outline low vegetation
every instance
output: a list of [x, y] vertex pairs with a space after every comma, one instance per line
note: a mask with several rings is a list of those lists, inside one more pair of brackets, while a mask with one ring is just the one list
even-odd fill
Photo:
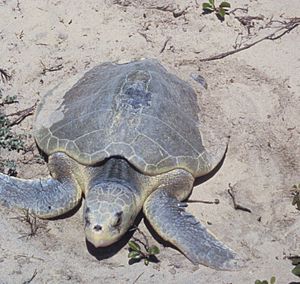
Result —
[[257, 280], [256, 279], [255, 284], [275, 284], [276, 279], [273, 275], [270, 280], [270, 282], [269, 282], [266, 280], [265, 280], [260, 281], [262, 280]]
[[288, 258], [292, 261], [292, 265], [296, 266], [292, 269], [292, 273], [296, 276], [300, 277], [300, 256], [292, 256]]
[[157, 256], [160, 252], [158, 247], [154, 245], [150, 246], [147, 238], [145, 234], [137, 228], [133, 228], [143, 237], [144, 241], [140, 240], [139, 238], [133, 237], [133, 240], [128, 241], [129, 249], [128, 258], [130, 259], [129, 262], [131, 264], [143, 260], [145, 265], [148, 265], [150, 261], [151, 262], [158, 262]]
[[[3, 109], [2, 111], [0, 107], [0, 150], [4, 149], [10, 151], [20, 151], [25, 149], [24, 140], [25, 136], [23, 135], [17, 134], [12, 130], [11, 126], [11, 122], [8, 117], [8, 116], [4, 114]], [[7, 167], [7, 173], [11, 175], [15, 175], [16, 171], [16, 166], [14, 160], [7, 160], [0, 158], [0, 166], [1, 170]], [[7, 105], [17, 103], [17, 99], [16, 96], [7, 96], [3, 98], [1, 91], [0, 93], [0, 106], [4, 107]]]
[[232, 5], [228, 2], [225, 1], [221, 2], [218, 6], [215, 2], [215, 0], [208, 0], [208, 2], [203, 3], [202, 6], [203, 10], [205, 14], [212, 13], [214, 12], [218, 18], [222, 21], [224, 20], [226, 13], [228, 13], [228, 10], [231, 6]]
[[292, 205], [296, 206], [296, 209], [299, 210], [300, 210], [300, 183], [298, 184], [293, 185], [293, 191], [292, 189], [293, 198]]

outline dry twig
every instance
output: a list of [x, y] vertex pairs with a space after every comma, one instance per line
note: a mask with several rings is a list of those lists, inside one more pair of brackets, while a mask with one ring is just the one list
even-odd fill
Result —
[[8, 115], [6, 116], [19, 116], [16, 119], [11, 122], [10, 122], [8, 126], [11, 127], [20, 123], [27, 117], [33, 114], [35, 108], [37, 103], [34, 104], [34, 105], [26, 109], [22, 110], [19, 111]]
[[264, 20], [264, 16], [260, 15], [261, 16], [235, 16], [236, 19], [246, 28], [249, 36], [251, 33], [251, 28], [254, 28], [254, 20], [260, 20], [260, 21]]
[[139, 275], [132, 284], [138, 283], [137, 282], [144, 273], [144, 272], [140, 273]]
[[145, 39], [147, 43], [153, 43], [153, 42], [146, 33], [144, 33], [140, 31], [137, 32]]
[[185, 201], [188, 203], [197, 203], [212, 204], [218, 204], [220, 203], [219, 199], [215, 199], [214, 201], [198, 200], [191, 200]]
[[11, 79], [11, 75], [5, 70], [1, 68], [0, 69], [0, 77], [3, 83], [4, 83], [10, 80]]
[[167, 38], [164, 43], [162, 49], [161, 47], [160, 53], [164, 53], [162, 52], [164, 51], [166, 47], [168, 42], [170, 41], [172, 37], [170, 36], [168, 37]]
[[234, 8], [236, 9], [231, 9], [233, 10], [229, 11], [229, 14], [234, 14], [234, 16], [236, 11], [241, 11], [245, 13], [248, 13], [248, 8]]
[[31, 283], [34, 278], [35, 278], [37, 274], [37, 270], [35, 270], [32, 276], [29, 280], [24, 281], [23, 284], [27, 284]]
[[137, 238], [133, 236], [131, 237], [137, 242], [138, 242], [144, 246], [146, 250], [149, 248], [149, 242], [147, 237], [138, 227], [134, 226], [131, 230], [137, 231], [137, 232], [141, 234], [144, 239], [145, 242], [143, 242]]
[[154, 9], [166, 12], [174, 12], [176, 9], [174, 5], [172, 4], [163, 4], [160, 6], [154, 6], [154, 5], [146, 8], [150, 9]]
[[187, 10], [188, 10], [189, 6], [186, 7], [180, 10], [177, 10], [176, 12], [176, 7], [172, 4], [163, 4], [160, 6], [150, 6], [146, 8], [149, 9], [154, 9], [166, 12], [172, 12], [174, 18], [176, 18], [182, 16], [182, 15], [186, 14]]
[[298, 26], [300, 25], [300, 18], [293, 18], [288, 21], [283, 23], [284, 25], [275, 31], [264, 37], [249, 44], [245, 44], [245, 45], [239, 48], [216, 55], [209, 57], [201, 59], [199, 60], [202, 62], [211, 61], [215, 60], [222, 59], [228, 56], [239, 52], [248, 49], [265, 40], [276, 40], [280, 38], [294, 29]]
[[253, 212], [249, 209], [236, 203], [235, 197], [233, 189], [233, 186], [231, 186], [230, 182], [228, 186], [229, 187], [228, 192], [232, 199], [234, 207], [234, 209], [239, 210], [245, 211], [251, 213]]
[[43, 68], [42, 73], [44, 76], [46, 73], [47, 72], [51, 72], [58, 71], [62, 69], [63, 69], [63, 65], [62, 64], [54, 65], [56, 66], [46, 67], [46, 66], [41, 60], [40, 62]]
[[27, 210], [23, 210], [23, 215], [21, 215], [17, 217], [12, 218], [12, 219], [16, 219], [22, 222], [29, 224], [30, 228], [30, 232], [26, 234], [24, 234], [19, 238], [23, 238], [25, 237], [27, 238], [32, 237], [36, 235], [38, 230], [44, 228], [45, 230], [45, 224], [40, 223], [37, 221], [37, 217], [33, 214], [29, 213], [29, 211]]

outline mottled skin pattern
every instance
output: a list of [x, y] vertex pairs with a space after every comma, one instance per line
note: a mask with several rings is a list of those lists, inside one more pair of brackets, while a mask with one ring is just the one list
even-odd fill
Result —
[[155, 60], [144, 60], [121, 65], [108, 63], [97, 66], [80, 78], [78, 82], [64, 84], [55, 88], [46, 95], [39, 107], [36, 118], [35, 133], [37, 144], [48, 156], [48, 165], [51, 177], [44, 180], [25, 180], [0, 174], [0, 203], [8, 207], [24, 208], [42, 218], [55, 217], [67, 212], [79, 204], [81, 199], [85, 198], [83, 215], [86, 238], [96, 247], [108, 246], [119, 240], [132, 225], [138, 213], [142, 210], [152, 226], [161, 237], [175, 246], [195, 264], [203, 264], [217, 269], [228, 270], [238, 268], [240, 264], [238, 256], [206, 230], [202, 224], [184, 210], [182, 201], [188, 197], [192, 190], [195, 177], [207, 174], [219, 163], [225, 152], [225, 147], [221, 147], [213, 153], [208, 153], [202, 144], [199, 128], [198, 115], [200, 111], [194, 91], [184, 82], [168, 72]]

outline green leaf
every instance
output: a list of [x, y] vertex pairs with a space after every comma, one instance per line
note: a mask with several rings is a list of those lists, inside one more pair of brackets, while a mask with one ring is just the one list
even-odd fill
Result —
[[218, 6], [221, 8], [230, 8], [231, 7], [230, 3], [223, 1], [225, 2], [223, 2]]
[[139, 245], [137, 243], [133, 241], [129, 241], [128, 244], [130, 248], [134, 251], [138, 251], [138, 253], [141, 249]]
[[272, 276], [270, 280], [270, 284], [275, 284], [276, 279], [275, 276]]
[[203, 10], [212, 11], [214, 11], [214, 8], [210, 5], [212, 4], [207, 3], [203, 3], [202, 6]]
[[293, 257], [292, 260], [292, 265], [296, 265], [295, 266], [299, 264], [300, 264], [300, 257]]
[[130, 253], [129, 251], [128, 258], [134, 259], [138, 259], [142, 257], [141, 256], [140, 252], [136, 251], [131, 251]]
[[218, 12], [218, 15], [222, 18], [226, 17], [225, 16], [226, 11], [222, 8], [220, 8]]
[[213, 0], [208, 0], [212, 7], [216, 6], [215, 5], [215, 1]]
[[149, 260], [146, 258], [144, 259], [144, 263], [147, 267], [149, 263]]
[[155, 246], [151, 246], [148, 250], [149, 255], [155, 255], [160, 253], [160, 252], [158, 247], [154, 245]]
[[300, 264], [298, 264], [292, 271], [293, 274], [299, 277], [300, 277]]
[[260, 283], [264, 284], [268, 284], [268, 281], [266, 280], [264, 280]]
[[263, 283], [259, 280], [257, 280], [256, 279], [255, 284], [261, 284]]

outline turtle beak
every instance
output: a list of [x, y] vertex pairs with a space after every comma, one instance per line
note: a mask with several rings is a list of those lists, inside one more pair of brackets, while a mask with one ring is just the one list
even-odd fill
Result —
[[85, 231], [86, 239], [97, 248], [100, 247], [105, 247], [111, 245], [120, 239], [120, 237], [118, 236], [113, 236], [108, 232], [106, 232], [100, 228], [98, 228], [102, 226], [98, 225], [95, 225], [93, 227], [87, 226], [86, 225]]

